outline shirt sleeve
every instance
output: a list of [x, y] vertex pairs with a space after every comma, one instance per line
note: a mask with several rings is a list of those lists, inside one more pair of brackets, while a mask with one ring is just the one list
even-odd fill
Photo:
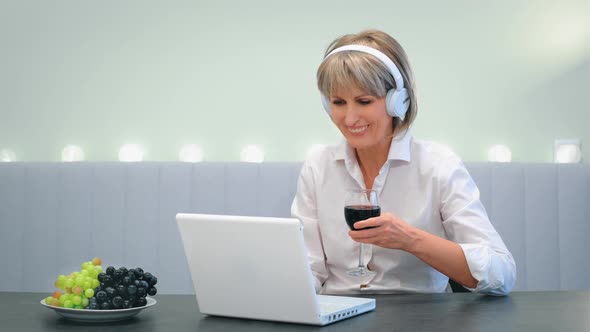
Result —
[[308, 258], [315, 283], [315, 289], [318, 294], [328, 276], [326, 265], [326, 260], [322, 243], [317, 210], [317, 204], [315, 192], [315, 183], [312, 170], [308, 163], [305, 163], [299, 176], [296, 195], [291, 207], [291, 213], [292, 217], [299, 219], [303, 226], [304, 238], [308, 253]]
[[441, 206], [440, 210], [444, 228], [450, 240], [459, 244], [464, 252], [471, 274], [478, 282], [476, 288], [467, 288], [472, 291], [494, 295], [507, 295], [512, 289], [516, 280], [516, 267], [514, 259], [501, 238], [490, 222], [484, 207], [480, 200], [479, 190], [460, 159], [455, 156], [448, 159], [441, 168], [439, 175], [441, 199]]

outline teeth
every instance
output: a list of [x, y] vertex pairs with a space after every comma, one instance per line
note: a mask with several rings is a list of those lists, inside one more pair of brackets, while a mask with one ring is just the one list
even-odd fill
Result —
[[365, 127], [356, 128], [352, 129], [354, 128], [349, 128], [349, 131], [353, 133], [360, 133], [366, 130], [368, 126], [363, 126]]

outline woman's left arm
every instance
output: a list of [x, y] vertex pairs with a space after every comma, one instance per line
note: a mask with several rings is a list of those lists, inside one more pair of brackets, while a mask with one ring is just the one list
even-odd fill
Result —
[[371, 229], [356, 231], [350, 231], [349, 234], [353, 240], [364, 243], [368, 243], [386, 248], [403, 250], [414, 255], [430, 266], [459, 283], [470, 288], [476, 288], [478, 282], [471, 273], [464, 253], [460, 245], [451, 241], [445, 239], [428, 233], [410, 225], [393, 214], [385, 213], [383, 215], [355, 223], [355, 228], [376, 227]]
[[394, 249], [400, 249], [411, 253], [440, 272], [459, 283], [476, 292], [500, 295], [508, 294], [513, 288], [516, 278], [516, 267], [513, 257], [490, 222], [483, 206], [479, 199], [479, 191], [463, 164], [458, 157], [453, 156], [441, 165], [437, 179], [440, 190], [440, 211], [444, 227], [449, 240], [434, 235], [413, 227], [396, 216], [386, 213], [379, 217], [369, 219], [355, 224], [356, 229], [371, 226], [378, 226], [376, 228], [360, 231], [351, 231], [350, 236], [357, 241]]

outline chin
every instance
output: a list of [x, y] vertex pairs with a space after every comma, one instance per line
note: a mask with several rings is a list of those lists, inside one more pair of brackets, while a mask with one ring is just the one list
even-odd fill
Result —
[[352, 147], [356, 149], [362, 149], [370, 147], [376, 144], [366, 139], [354, 137], [346, 137], [348, 144]]

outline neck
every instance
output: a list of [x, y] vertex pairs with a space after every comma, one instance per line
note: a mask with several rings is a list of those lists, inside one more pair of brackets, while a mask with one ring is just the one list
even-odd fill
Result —
[[366, 189], [372, 189], [373, 183], [379, 172], [387, 160], [391, 143], [391, 137], [374, 146], [364, 149], [355, 149], [355, 153], [365, 182]]

